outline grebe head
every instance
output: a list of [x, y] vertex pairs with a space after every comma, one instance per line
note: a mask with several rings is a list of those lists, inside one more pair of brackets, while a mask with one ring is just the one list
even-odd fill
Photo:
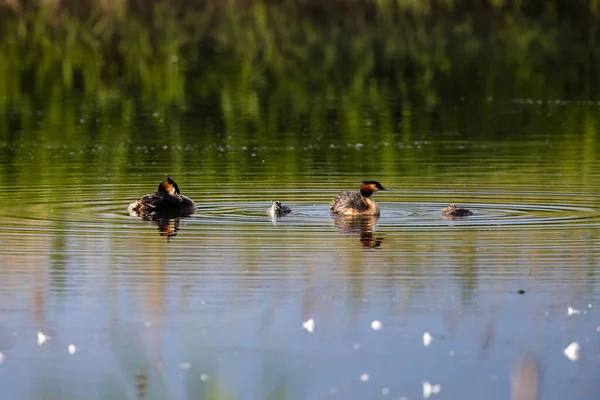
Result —
[[361, 187], [360, 192], [362, 196], [366, 197], [370, 197], [374, 192], [379, 191], [385, 191], [389, 190], [381, 185], [379, 182], [375, 181], [364, 181]]
[[178, 186], [174, 180], [169, 176], [168, 176], [166, 180], [160, 183], [158, 187], [157, 192], [162, 193], [166, 193], [170, 195], [180, 194], [180, 192]]

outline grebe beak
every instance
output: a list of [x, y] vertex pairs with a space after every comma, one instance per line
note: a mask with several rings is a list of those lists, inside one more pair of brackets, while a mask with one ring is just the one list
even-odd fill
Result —
[[384, 187], [383, 187], [379, 190], [384, 191], [391, 191], [391, 189]]

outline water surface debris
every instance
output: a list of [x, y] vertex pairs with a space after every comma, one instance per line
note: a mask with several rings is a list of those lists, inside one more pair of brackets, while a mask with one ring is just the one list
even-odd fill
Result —
[[430, 382], [426, 381], [424, 382], [423, 383], [423, 397], [424, 399], [428, 399], [431, 395], [436, 395], [440, 393], [441, 391], [441, 385], [439, 384], [432, 385]]
[[51, 337], [46, 335], [40, 331], [38, 331], [37, 334], [37, 344], [41, 346], [44, 343]]
[[568, 307], [567, 311], [569, 316], [573, 315], [577, 315], [581, 314], [581, 310], [575, 309], [571, 307]]
[[69, 344], [68, 347], [68, 351], [70, 355], [72, 355], [76, 353], [77, 349], [75, 345], [73, 344]]
[[579, 354], [581, 347], [577, 342], [572, 342], [565, 348], [563, 352], [568, 359], [572, 361], [577, 361], [579, 358]]
[[365, 373], [364, 373], [360, 375], [360, 380], [363, 382], [367, 382], [370, 378], [369, 374]]
[[422, 340], [423, 342], [424, 347], [428, 347], [432, 341], [433, 339], [433, 338], [427, 331], [425, 332], [424, 332]]
[[302, 328], [306, 330], [310, 333], [313, 333], [315, 325], [315, 323], [313, 319], [312, 318], [305, 321], [302, 324]]
[[384, 327], [383, 326], [382, 322], [378, 320], [375, 320], [371, 322], [371, 328], [374, 330], [380, 330]]

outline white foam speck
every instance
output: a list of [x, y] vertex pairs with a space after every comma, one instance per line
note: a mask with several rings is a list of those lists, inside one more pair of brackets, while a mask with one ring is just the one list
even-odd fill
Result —
[[69, 344], [68, 347], [68, 351], [70, 355], [72, 355], [76, 353], [77, 349], [75, 345], [73, 344]]
[[433, 338], [428, 332], [424, 332], [422, 340], [423, 340], [423, 343], [424, 347], [428, 347], [433, 339]]
[[37, 342], [40, 346], [44, 343], [51, 337], [46, 335], [40, 331], [38, 331], [37, 334]]
[[384, 327], [383, 326], [382, 322], [378, 320], [373, 320], [371, 324], [371, 328], [374, 330], [380, 330]]
[[360, 375], [360, 380], [363, 382], [367, 382], [370, 378], [369, 374], [368, 374], [365, 373]]
[[565, 348], [563, 352], [568, 359], [572, 361], [577, 361], [579, 358], [579, 354], [581, 347], [577, 342], [572, 342]]
[[390, 392], [390, 389], [386, 387], [384, 388], [382, 388], [381, 393], [383, 396], [387, 396]]
[[2, 364], [4, 362], [5, 358], [6, 358], [4, 354], [0, 352], [0, 364]]
[[201, 374], [200, 378], [202, 381], [206, 381], [210, 379], [210, 376], [207, 374]]
[[568, 314], [569, 316], [573, 315], [577, 315], [581, 314], [581, 311], [577, 309], [571, 308], [573, 307], [568, 307]]
[[423, 398], [427, 399], [432, 395], [436, 395], [440, 393], [441, 391], [441, 385], [439, 384], [432, 385], [430, 382], [425, 381], [424, 383], [423, 381]]
[[315, 323], [313, 319], [312, 318], [305, 321], [302, 324], [302, 328], [306, 330], [310, 333], [313, 333], [315, 325]]
[[192, 366], [191, 365], [189, 362], [183, 362], [179, 364], [180, 369], [188, 370], [186, 369], [188, 369]]

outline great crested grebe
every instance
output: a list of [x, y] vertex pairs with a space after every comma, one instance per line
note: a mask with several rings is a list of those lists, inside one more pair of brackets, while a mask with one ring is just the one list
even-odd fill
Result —
[[457, 208], [454, 203], [450, 203], [448, 206], [440, 211], [440, 214], [447, 217], [463, 217], [473, 215], [473, 212], [467, 209], [463, 208]]
[[177, 184], [171, 177], [167, 177], [167, 179], [160, 183], [155, 193], [145, 195], [131, 203], [128, 208], [130, 215], [141, 216], [150, 216], [162, 214], [167, 214], [177, 216], [187, 216], [193, 214], [196, 209], [196, 205], [192, 200], [185, 196], [180, 194], [179, 188]]
[[273, 203], [271, 207], [267, 210], [268, 215], [272, 217], [280, 217], [284, 215], [289, 214], [292, 210], [288, 207], [284, 205], [280, 204], [282, 203], [278, 201], [273, 201]]
[[379, 215], [380, 211], [379, 207], [375, 201], [371, 197], [373, 193], [381, 190], [385, 191], [390, 189], [384, 188], [378, 181], [364, 181], [359, 192], [345, 191], [332, 200], [330, 207], [330, 212], [334, 214], [353, 215]]

